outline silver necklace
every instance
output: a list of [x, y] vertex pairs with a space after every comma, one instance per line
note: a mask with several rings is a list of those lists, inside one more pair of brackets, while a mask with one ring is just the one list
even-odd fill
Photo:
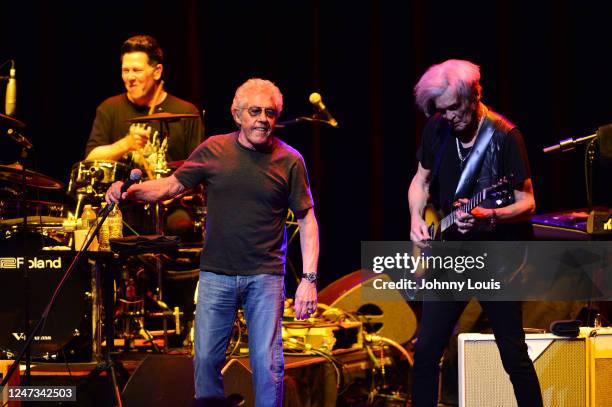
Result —
[[[456, 145], [458, 156], [460, 160], [460, 165], [462, 169], [465, 161], [469, 156], [473, 148], [473, 144], [471, 147], [469, 152], [464, 156], [462, 155], [460, 146], [458, 138], [456, 136], [455, 141], [456, 139]], [[484, 119], [486, 115], [486, 106], [485, 108], [483, 104], [483, 108], [482, 115], [479, 122], [475, 136], [476, 138], [480, 130], [482, 125], [484, 121]]]
[[460, 146], [459, 145], [459, 141], [457, 137], [456, 140], [456, 144], [458, 156], [460, 160], [460, 164], [462, 168], [464, 163], [464, 162], [470, 154], [472, 150], [470, 148], [470, 151], [464, 156], [462, 155]]

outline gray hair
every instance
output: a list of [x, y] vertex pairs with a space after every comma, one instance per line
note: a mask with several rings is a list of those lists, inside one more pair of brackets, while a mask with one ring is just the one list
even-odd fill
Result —
[[482, 89], [480, 83], [480, 70], [479, 66], [471, 62], [464, 60], [450, 59], [439, 64], [433, 65], [427, 69], [414, 88], [414, 93], [417, 106], [429, 117], [435, 112], [434, 100], [441, 95], [449, 88], [453, 88], [457, 93], [459, 99], [469, 101], [480, 101]]
[[271, 81], [258, 78], [251, 78], [238, 87], [235, 93], [231, 108], [232, 112], [233, 112], [243, 107], [246, 103], [248, 96], [258, 93], [270, 93], [273, 99], [275, 107], [279, 114], [281, 113], [283, 106], [283, 96], [278, 87]]

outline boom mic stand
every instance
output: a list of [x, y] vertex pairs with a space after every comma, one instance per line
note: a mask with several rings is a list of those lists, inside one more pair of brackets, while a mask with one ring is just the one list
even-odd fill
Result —
[[296, 118], [290, 119], [283, 121], [277, 123], [275, 127], [279, 128], [283, 128], [291, 125], [305, 122], [320, 123], [329, 125], [333, 127], [336, 127], [328, 120], [321, 119], [314, 116], [310, 117], [306, 116], [301, 116]]

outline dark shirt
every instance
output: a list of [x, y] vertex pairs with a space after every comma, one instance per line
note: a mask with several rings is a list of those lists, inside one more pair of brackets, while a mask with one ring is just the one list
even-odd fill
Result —
[[[428, 121], [423, 131], [421, 145], [417, 153], [417, 159], [425, 169], [434, 171], [437, 155], [441, 153], [438, 169], [430, 184], [430, 194], [432, 202], [445, 216], [451, 212], [453, 202], [458, 198], [471, 198], [471, 196], [465, 197], [455, 197], [455, 192], [461, 173], [461, 163], [457, 151], [456, 136], [445, 120], [438, 115], [434, 115]], [[500, 169], [500, 175], [508, 177], [513, 176], [515, 185], [520, 185], [527, 179], [531, 178], [531, 173], [524, 141], [520, 130], [515, 128], [508, 133], [501, 152]], [[497, 225], [495, 236], [481, 236], [478, 238], [512, 239], [523, 240], [531, 237], [529, 222], [519, 222], [515, 225], [501, 224]], [[465, 157], [466, 150], [461, 152]], [[485, 204], [486, 207], [492, 207]]]
[[207, 199], [206, 239], [201, 260], [201, 269], [226, 275], [284, 274], [287, 245], [285, 222], [287, 211], [301, 212], [313, 206], [306, 169], [302, 156], [294, 149], [278, 139], [273, 138], [270, 150], [264, 152], [247, 149], [238, 142], [238, 132], [210, 137], [197, 148], [175, 175], [184, 186], [191, 188], [202, 182], [206, 185]]
[[[96, 147], [111, 144], [126, 136], [129, 132], [130, 123], [126, 120], [140, 116], [148, 115], [149, 107], [136, 105], [130, 101], [125, 93], [108, 98], [98, 106], [95, 119], [92, 128], [86, 147], [86, 156]], [[183, 119], [178, 121], [170, 122], [168, 148], [166, 155], [167, 161], [184, 160], [198, 146], [203, 138], [203, 125], [200, 117], [196, 119]], [[168, 94], [164, 101], [156, 107], [155, 113], [163, 112], [199, 114], [197, 108], [190, 103]], [[155, 130], [159, 130], [159, 122], [154, 122], [149, 124]]]

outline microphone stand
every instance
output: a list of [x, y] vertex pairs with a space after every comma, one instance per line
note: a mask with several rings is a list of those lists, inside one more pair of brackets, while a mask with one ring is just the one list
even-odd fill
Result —
[[[594, 214], [593, 201], [593, 166], [595, 159], [595, 143], [598, 139], [600, 135], [600, 129], [596, 133], [576, 139], [570, 138], [562, 140], [557, 144], [544, 148], [542, 152], [547, 153], [558, 151], [565, 152], [573, 150], [576, 145], [587, 143], [585, 150], [584, 157], [585, 186], [586, 190], [587, 205], [590, 211], [589, 217]], [[586, 321], [587, 325], [591, 325], [591, 315], [598, 315], [598, 310], [594, 307], [592, 298], [589, 298], [586, 307], [582, 309], [586, 312]]]
[[558, 151], [565, 152], [573, 150], [576, 145], [587, 143], [585, 151], [584, 166], [585, 164], [585, 182], [587, 205], [590, 210], [593, 210], [593, 166], [595, 159], [595, 143], [598, 139], [600, 135], [600, 129], [596, 133], [575, 139], [573, 138], [568, 138], [560, 141], [559, 143], [543, 148], [543, 153], [549, 153]]
[[326, 124], [332, 127], [337, 127], [332, 125], [330, 121], [318, 118], [314, 116], [309, 117], [305, 116], [301, 116], [299, 117], [283, 121], [277, 123], [275, 127], [278, 128], [284, 128], [290, 125], [306, 122], [309, 122]]

